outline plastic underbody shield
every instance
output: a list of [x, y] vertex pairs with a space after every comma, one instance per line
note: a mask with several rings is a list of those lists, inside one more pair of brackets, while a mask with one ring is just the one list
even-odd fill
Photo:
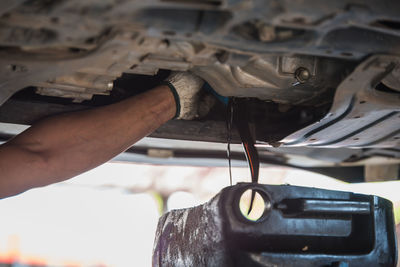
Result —
[[[197, 207], [171, 211], [160, 218], [157, 231], [153, 254], [153, 266], [294, 266], [396, 266], [397, 252], [392, 202], [380, 197], [347, 192], [283, 185], [279, 186], [242, 183], [224, 189], [210, 201]], [[239, 204], [242, 194], [249, 189], [254, 190], [263, 197], [265, 207], [263, 215], [255, 222], [247, 219], [240, 211]]]

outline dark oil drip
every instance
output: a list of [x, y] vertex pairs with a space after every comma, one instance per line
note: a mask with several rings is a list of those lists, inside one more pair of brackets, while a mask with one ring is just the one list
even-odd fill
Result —
[[[233, 106], [232, 113], [234, 113], [233, 120], [237, 128], [244, 148], [247, 161], [249, 165], [251, 176], [252, 183], [258, 183], [259, 173], [259, 165], [260, 165], [258, 152], [255, 146], [255, 142], [251, 134], [249, 123], [248, 111], [245, 102], [241, 101], [236, 101], [234, 99], [231, 101]], [[248, 215], [252, 210], [256, 193], [256, 191], [252, 190], [250, 204], [248, 211]]]
[[233, 104], [231, 98], [230, 98], [228, 102], [227, 111], [226, 121], [227, 131], [227, 153], [228, 163], [230, 182], [230, 186], [232, 186], [232, 174], [231, 155], [231, 149], [230, 147], [232, 138], [232, 134], [233, 114]]
[[[249, 143], [245, 142], [243, 142], [243, 144], [245, 151], [246, 157], [250, 168], [251, 176], [252, 183], [258, 183], [258, 180], [259, 170], [258, 166], [256, 167], [255, 159], [250, 157], [254, 157], [254, 156], [253, 152], [250, 152], [250, 147]], [[253, 190], [251, 192], [251, 198], [249, 208], [247, 214], [248, 215], [250, 214], [253, 208], [255, 196], [256, 196], [256, 192], [257, 191]], [[254, 148], [254, 143], [253, 146]]]

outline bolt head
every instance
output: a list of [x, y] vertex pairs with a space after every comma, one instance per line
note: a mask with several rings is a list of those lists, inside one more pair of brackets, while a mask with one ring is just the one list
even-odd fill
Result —
[[296, 70], [295, 75], [296, 79], [300, 82], [303, 83], [310, 79], [311, 75], [311, 74], [308, 69], [304, 68], [301, 67]]

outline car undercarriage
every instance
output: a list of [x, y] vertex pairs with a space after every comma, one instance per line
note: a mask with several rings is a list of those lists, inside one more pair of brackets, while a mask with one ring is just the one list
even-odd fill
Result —
[[[393, 173], [399, 173], [400, 149], [400, 3], [395, 1], [279, 1], [233, 0], [163, 0], [155, 1], [111, 0], [70, 1], [28, 0], [6, 0], [0, 6], [0, 122], [28, 125], [44, 117], [60, 113], [85, 109], [112, 103], [154, 87], [167, 77], [170, 71], [189, 71], [201, 77], [221, 96], [239, 98], [247, 104], [247, 118], [263, 163], [308, 167], [300, 157], [318, 160], [312, 167], [329, 166], [361, 166], [380, 163], [398, 164]], [[205, 97], [213, 104], [211, 109], [200, 110], [199, 117], [191, 121], [172, 120], [150, 135], [156, 138], [186, 140], [182, 147], [173, 142], [159, 146], [156, 142], [141, 142], [127, 153], [148, 155], [148, 149], [172, 151], [175, 158], [225, 158], [225, 147], [214, 144], [227, 142], [226, 108], [222, 102]], [[237, 130], [232, 128], [232, 143], [241, 143]], [[243, 160], [240, 148], [233, 146], [233, 156]], [[192, 141], [204, 141], [206, 145], [199, 147]], [[2, 140], [13, 137], [3, 131]], [[148, 156], [144, 161], [151, 161]]]

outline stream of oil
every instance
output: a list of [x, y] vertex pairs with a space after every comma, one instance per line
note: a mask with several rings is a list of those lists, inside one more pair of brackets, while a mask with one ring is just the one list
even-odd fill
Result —
[[232, 173], [231, 154], [231, 150], [230, 145], [231, 147], [232, 134], [233, 114], [233, 108], [232, 99], [230, 98], [228, 102], [226, 118], [227, 136], [227, 150], [228, 166], [229, 170], [230, 186], [232, 186]]
[[[244, 148], [247, 161], [249, 165], [251, 176], [252, 183], [258, 183], [259, 173], [259, 167], [260, 163], [257, 149], [255, 147], [255, 143], [251, 134], [249, 125], [248, 120], [247, 107], [241, 102], [236, 102], [234, 98], [230, 98], [228, 103], [227, 112], [227, 153], [229, 166], [230, 184], [232, 185], [231, 157], [231, 152], [230, 147], [232, 136], [232, 126], [234, 122], [237, 128]], [[250, 203], [248, 211], [248, 215], [252, 210], [253, 206], [256, 192], [252, 190]]]

